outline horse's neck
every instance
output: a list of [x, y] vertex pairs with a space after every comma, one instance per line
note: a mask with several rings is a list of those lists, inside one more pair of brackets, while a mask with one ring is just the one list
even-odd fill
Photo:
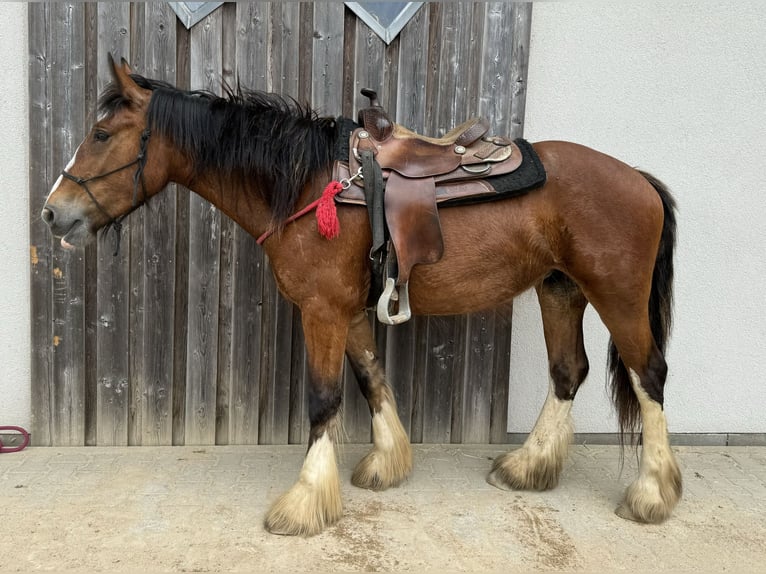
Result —
[[238, 182], [232, 182], [227, 185], [222, 184], [227, 179], [219, 177], [215, 174], [205, 174], [186, 182], [181, 183], [209, 202], [232, 219], [246, 231], [255, 237], [259, 236], [268, 229], [271, 221], [271, 213], [266, 204], [256, 190], [244, 187]]

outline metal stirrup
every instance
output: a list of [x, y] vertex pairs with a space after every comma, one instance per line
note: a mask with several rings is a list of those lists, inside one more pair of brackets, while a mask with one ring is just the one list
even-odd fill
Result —
[[[378, 301], [377, 308], [377, 317], [380, 322], [389, 325], [397, 325], [408, 321], [411, 317], [411, 311], [409, 303], [408, 286], [407, 282], [397, 290], [395, 279], [389, 276], [386, 281], [384, 290]], [[389, 309], [392, 301], [398, 302], [398, 309], [396, 314], [391, 315]]]

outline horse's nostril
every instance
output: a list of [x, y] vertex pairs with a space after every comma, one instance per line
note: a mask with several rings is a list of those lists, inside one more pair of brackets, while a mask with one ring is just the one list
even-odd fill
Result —
[[48, 226], [52, 224], [55, 218], [55, 214], [53, 210], [47, 207], [42, 209], [41, 216], [42, 220], [48, 224]]

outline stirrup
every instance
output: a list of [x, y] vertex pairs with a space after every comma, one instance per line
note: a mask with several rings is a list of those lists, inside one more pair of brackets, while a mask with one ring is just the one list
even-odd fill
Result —
[[[409, 303], [408, 286], [408, 282], [404, 284], [401, 288], [397, 289], [395, 279], [391, 277], [386, 279], [384, 290], [378, 301], [377, 308], [377, 317], [380, 322], [389, 325], [395, 325], [403, 323], [407, 321], [411, 318], [411, 311]], [[398, 302], [398, 306], [397, 313], [393, 315], [390, 314], [391, 301]]]

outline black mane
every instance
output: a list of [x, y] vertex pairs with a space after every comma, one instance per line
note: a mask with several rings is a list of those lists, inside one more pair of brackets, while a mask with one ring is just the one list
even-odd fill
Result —
[[[163, 82], [132, 75], [138, 85], [153, 92], [147, 115], [147, 125], [152, 132], [168, 138], [184, 153], [188, 154], [197, 174], [216, 169], [224, 178], [246, 182], [256, 187], [271, 209], [274, 224], [280, 227], [294, 210], [295, 204], [304, 187], [311, 179], [324, 173], [331, 164], [336, 137], [336, 126], [334, 118], [321, 118], [309, 107], [282, 96], [241, 88], [227, 89], [224, 97], [205, 91], [184, 91]], [[99, 99], [99, 115], [113, 115], [127, 104], [118, 87], [110, 85]]]

